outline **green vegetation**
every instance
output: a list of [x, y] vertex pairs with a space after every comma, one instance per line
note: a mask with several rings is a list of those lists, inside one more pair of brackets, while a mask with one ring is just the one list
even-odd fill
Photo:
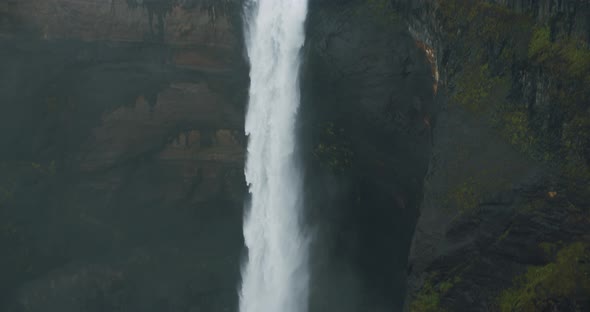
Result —
[[555, 254], [557, 250], [558, 246], [557, 244], [548, 242], [544, 242], [538, 245], [544, 251], [544, 253], [548, 255]]
[[[519, 311], [528, 312], [549, 310], [554, 302], [561, 300], [575, 300], [579, 298], [586, 299], [590, 298], [590, 250], [588, 245], [578, 241], [563, 248], [555, 256], [555, 261], [543, 266], [530, 266], [524, 275], [515, 278], [513, 287], [504, 291], [499, 298], [499, 305], [502, 312]], [[547, 244], [543, 249], [550, 252], [553, 245]]]
[[500, 242], [506, 239], [510, 233], [512, 229], [512, 226], [509, 226], [498, 238], [496, 241], [496, 242]]
[[56, 164], [54, 160], [51, 160], [47, 165], [39, 164], [41, 163], [32, 162], [31, 165], [34, 170], [39, 173], [48, 175], [52, 176], [56, 174]]
[[456, 207], [459, 212], [463, 213], [471, 211], [477, 207], [479, 203], [481, 185], [478, 184], [475, 179], [470, 178], [465, 182], [452, 189], [447, 200], [447, 204], [451, 204]]
[[[552, 209], [566, 209], [568, 218], [562, 225], [577, 222], [587, 225], [590, 220], [588, 213], [590, 198], [590, 51], [588, 41], [563, 30], [564, 15], [538, 21], [528, 14], [515, 12], [493, 1], [438, 0], [435, 13], [442, 30], [442, 41], [450, 48], [443, 57], [446, 82], [449, 87], [449, 106], [470, 113], [473, 118], [483, 123], [489, 122], [504, 140], [529, 157], [546, 162], [550, 167], [562, 169], [559, 175], [552, 177], [551, 187], [535, 191], [516, 213], [528, 216], [540, 215]], [[569, 308], [581, 300], [590, 300], [590, 247], [588, 243], [544, 243], [538, 246], [548, 254], [547, 265], [528, 267], [524, 274], [514, 279], [512, 287], [500, 294], [497, 302], [501, 311], [555, 311], [564, 309], [557, 304], [565, 302]], [[485, 175], [464, 178], [450, 187], [445, 202], [462, 213], [477, 207], [481, 195], [493, 189]], [[442, 311], [441, 304], [447, 289], [429, 278], [411, 306], [411, 311]], [[512, 235], [514, 229], [510, 225], [498, 236], [497, 243]]]
[[454, 102], [458, 103], [460, 105], [465, 109], [473, 113], [479, 113], [486, 108], [483, 105], [484, 100], [488, 98], [493, 82], [490, 77], [488, 63], [480, 66], [476, 66], [468, 65], [457, 79], [455, 92], [452, 98]]
[[441, 307], [441, 298], [451, 290], [455, 285], [461, 281], [461, 279], [458, 275], [451, 279], [443, 280], [437, 283], [433, 282], [438, 274], [434, 273], [425, 281], [421, 289], [417, 294], [415, 299], [410, 303], [410, 312], [442, 312], [447, 311]]
[[550, 30], [548, 26], [538, 28], [534, 31], [529, 45], [528, 56], [531, 58], [535, 58], [541, 61], [545, 60], [551, 56], [554, 53], [550, 39]]
[[3, 203], [12, 199], [14, 195], [14, 191], [15, 187], [14, 185], [4, 186], [5, 185], [0, 185], [0, 205]]
[[587, 78], [590, 74], [590, 50], [587, 43], [580, 39], [572, 38], [564, 38], [556, 41], [552, 41], [550, 27], [547, 25], [535, 28], [529, 46], [528, 55], [531, 60], [549, 68], [557, 74], [566, 75], [565, 79], [579, 78]]
[[513, 145], [523, 152], [530, 155], [533, 151], [536, 145], [536, 139], [530, 127], [527, 112], [523, 111], [513, 111], [511, 112], [506, 112], [502, 113], [502, 118], [500, 124], [502, 135]]
[[590, 76], [590, 50], [587, 45], [581, 41], [571, 40], [571, 39], [566, 41], [562, 46], [560, 53], [565, 60], [568, 65], [568, 70], [574, 77], [585, 78], [587, 82]]
[[314, 154], [321, 164], [327, 167], [332, 171], [336, 173], [341, 173], [351, 167], [352, 165], [354, 154], [347, 139], [343, 128], [337, 128], [333, 122], [329, 122], [324, 125], [320, 135], [320, 140], [317, 144], [314, 150]]
[[564, 126], [563, 140], [564, 146], [570, 154], [568, 156], [571, 161], [584, 162], [584, 155], [590, 144], [590, 119], [587, 113], [583, 115], [576, 116], [568, 123]]
[[586, 113], [575, 117], [568, 123], [564, 127], [562, 138], [564, 149], [563, 153], [565, 161], [562, 165], [562, 174], [566, 184], [566, 188], [568, 197], [577, 202], [579, 206], [589, 208], [585, 203], [590, 202], [590, 165], [588, 157], [590, 157], [590, 113]]
[[[575, 167], [585, 166], [590, 160], [590, 136], [587, 129], [590, 124], [590, 114], [586, 108], [590, 100], [590, 50], [585, 40], [564, 34], [552, 33], [553, 20], [542, 23], [535, 22], [530, 16], [512, 11], [504, 6], [484, 1], [450, 0], [438, 0], [440, 19], [447, 40], [453, 48], [453, 57], [465, 61], [461, 66], [449, 66], [451, 102], [485, 120], [491, 120], [504, 138], [522, 152], [534, 158], [542, 160], [559, 160], [563, 165], [576, 158]], [[521, 84], [522, 77], [515, 75], [515, 69], [541, 73], [550, 80], [543, 86], [546, 92], [539, 93], [544, 103], [550, 103], [545, 116], [537, 114], [533, 119], [534, 109], [529, 111], [523, 104], [524, 99], [518, 97], [525, 95], [511, 92], [509, 87]], [[539, 118], [549, 118], [550, 111], [552, 118], [561, 118], [548, 127], [547, 122]]]
[[525, 58], [531, 34], [530, 33], [533, 23], [530, 17], [513, 12], [502, 6], [481, 1], [468, 1], [458, 0], [444, 1], [440, 0], [439, 4], [444, 15], [443, 21], [450, 39], [458, 42], [454, 46], [461, 47], [457, 53], [461, 58], [469, 60], [460, 71], [455, 73], [455, 87], [452, 91], [451, 100], [467, 111], [495, 123], [504, 137], [521, 151], [529, 153], [536, 148], [537, 141], [534, 133], [530, 128], [527, 111], [513, 109], [517, 105], [508, 99], [509, 91], [512, 84], [511, 77], [507, 75], [513, 62]]
[[[449, 39], [453, 40], [464, 39], [465, 36], [469, 41], [470, 48], [474, 48], [483, 44], [496, 44], [503, 45], [507, 42], [514, 43], [521, 41], [523, 36], [526, 36], [527, 29], [532, 25], [532, 21], [530, 17], [526, 15], [516, 13], [502, 6], [483, 1], [455, 0], [437, 0], [441, 13], [442, 24]], [[474, 50], [475, 54], [481, 52], [479, 48]]]

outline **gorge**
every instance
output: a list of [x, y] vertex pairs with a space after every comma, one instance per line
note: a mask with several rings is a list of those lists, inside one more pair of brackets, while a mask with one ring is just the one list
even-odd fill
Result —
[[[306, 222], [302, 241], [308, 251], [307, 272], [308, 311], [587, 311], [590, 306], [590, 212], [590, 115], [590, 4], [583, 0], [417, 0], [309, 0], [299, 74], [300, 104], [295, 125], [303, 204], [298, 217]], [[250, 191], [244, 171], [248, 158], [247, 114], [252, 65], [246, 39], [253, 34], [244, 25], [244, 0], [5, 0], [0, 5], [0, 312], [239, 311], [241, 287], [250, 254], [243, 231]], [[260, 63], [269, 67], [272, 56], [263, 56]], [[272, 147], [287, 152], [281, 141]], [[250, 120], [251, 127], [269, 125]]]

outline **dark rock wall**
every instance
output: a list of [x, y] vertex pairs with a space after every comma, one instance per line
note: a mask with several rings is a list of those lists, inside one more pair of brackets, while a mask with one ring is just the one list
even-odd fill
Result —
[[389, 311], [400, 310], [405, 286], [407, 255], [422, 191], [422, 181], [426, 172], [432, 145], [430, 121], [433, 113], [433, 94], [431, 68], [424, 53], [385, 1], [319, 1], [312, 2], [308, 27], [308, 42], [303, 73], [303, 93], [302, 130], [307, 138], [308, 174], [309, 213], [316, 240], [313, 269], [312, 311]]
[[[588, 49], [590, 8], [587, 1], [393, 1], [406, 20], [411, 33], [433, 51], [439, 78], [440, 111], [435, 120], [433, 153], [425, 183], [423, 200], [410, 254], [408, 290], [405, 309], [411, 311], [539, 311], [580, 311], [588, 308], [587, 268], [588, 246], [588, 202], [589, 189], [587, 128], [589, 97], [590, 53]], [[573, 250], [573, 246], [582, 246], [569, 265], [577, 274], [569, 275], [563, 271], [561, 256]], [[558, 283], [568, 284], [558, 291]]]
[[[247, 74], [241, 53], [240, 31], [234, 28], [231, 15], [212, 12], [210, 7], [187, 3], [160, 10], [156, 2], [144, 1], [145, 6], [132, 6], [128, 1], [20, 0], [0, 3], [0, 246], [0, 311], [229, 311], [235, 309], [242, 245], [241, 223], [244, 192], [243, 165], [245, 139], [242, 133]], [[164, 26], [159, 28], [158, 15], [163, 16]]]

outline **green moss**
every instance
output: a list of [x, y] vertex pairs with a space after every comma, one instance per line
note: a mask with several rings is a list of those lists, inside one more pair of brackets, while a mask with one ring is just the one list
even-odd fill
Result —
[[442, 312], [446, 311], [441, 305], [441, 298], [451, 290], [457, 283], [461, 282], [461, 278], [457, 276], [451, 279], [444, 280], [438, 283], [435, 283], [436, 273], [434, 273], [425, 281], [422, 287], [410, 305], [410, 312]]
[[509, 226], [498, 238], [496, 242], [500, 242], [506, 239], [510, 233], [512, 229], [512, 226]]
[[522, 208], [522, 212], [529, 213], [535, 212], [536, 211], [546, 206], [546, 202], [544, 198], [534, 198], [525, 204], [523, 210]]
[[[577, 197], [590, 200], [590, 113], [587, 108], [590, 101], [590, 50], [588, 40], [553, 31], [554, 20], [538, 22], [529, 15], [515, 12], [506, 7], [486, 1], [454, 0], [437, 0], [437, 16], [444, 41], [453, 47], [449, 56], [447, 73], [450, 96], [450, 105], [454, 105], [474, 114], [482, 122], [490, 120], [503, 138], [526, 155], [537, 160], [552, 161], [554, 165], [562, 167], [564, 175], [569, 181], [565, 187]], [[542, 73], [543, 80], [549, 81], [538, 90], [547, 106], [530, 114], [528, 110], [531, 97], [521, 85], [522, 72], [530, 76]], [[459, 207], [472, 207], [476, 191], [473, 186], [462, 185], [454, 189], [451, 197], [460, 202]], [[460, 60], [461, 67], [456, 64]]]
[[527, 35], [529, 29], [532, 24], [532, 20], [529, 15], [520, 14], [500, 5], [484, 1], [454, 0], [438, 0], [438, 4], [442, 25], [448, 36], [452, 39], [458, 39], [461, 37], [468, 40], [462, 40], [463, 43], [467, 43], [471, 51], [481, 50], [482, 46], [491, 44], [506, 47], [513, 45], [522, 39], [522, 37]]
[[0, 185], [0, 204], [1, 204], [12, 199], [14, 196], [14, 187], [4, 186]]
[[558, 245], [554, 243], [546, 242], [544, 242], [538, 245], [543, 250], [545, 254], [550, 255], [554, 254], [556, 251], [558, 247]]
[[440, 308], [440, 293], [433, 286], [429, 280], [424, 285], [422, 289], [416, 298], [411, 304], [410, 311], [413, 312], [424, 312], [445, 311]]
[[468, 65], [458, 77], [456, 85], [456, 90], [452, 99], [462, 107], [467, 110], [473, 113], [481, 113], [485, 108], [483, 104], [484, 101], [488, 96], [494, 82], [490, 77], [488, 66], [489, 65], [485, 64], [480, 66], [476, 66]]
[[562, 170], [563, 176], [567, 184], [568, 195], [573, 198], [578, 198], [579, 201], [586, 202], [590, 200], [590, 164], [588, 159], [590, 150], [590, 117], [588, 113], [583, 113], [573, 118], [570, 122], [566, 123], [562, 136], [562, 140], [565, 157], [565, 161], [562, 165]]
[[585, 74], [587, 75], [590, 70], [590, 50], [586, 47], [579, 43], [573, 40], [568, 40], [564, 45], [561, 51], [562, 55], [567, 62], [570, 71], [572, 75], [576, 77], [580, 77]]
[[564, 38], [554, 41], [551, 40], [551, 33], [548, 24], [540, 27], [536, 27], [533, 33], [529, 46], [528, 54], [530, 59], [547, 67], [557, 74], [564, 75], [566, 79], [570, 79], [574, 78], [581, 79], [586, 79], [590, 74], [590, 51], [587, 43], [583, 40], [572, 38]]
[[570, 160], [574, 160], [584, 162], [586, 150], [590, 144], [590, 114], [587, 113], [576, 116], [564, 126], [563, 143], [568, 152]]
[[511, 112], [504, 112], [502, 115], [501, 130], [502, 134], [511, 144], [515, 146], [521, 151], [528, 154], [532, 153], [536, 143], [536, 139], [529, 125], [528, 114], [524, 111], [513, 111]]
[[533, 24], [532, 19], [527, 15], [514, 12], [503, 6], [482, 1], [450, 0], [438, 0], [445, 35], [456, 41], [454, 51], [460, 59], [467, 60], [461, 71], [456, 73], [452, 100], [470, 112], [480, 114], [491, 111], [496, 108], [497, 104], [505, 102], [508, 91], [512, 83], [507, 73], [510, 68], [506, 65], [514, 59], [526, 58], [527, 42], [530, 35], [530, 29]]
[[514, 286], [504, 291], [499, 298], [499, 304], [501, 311], [543, 311], [551, 301], [566, 298], [580, 298], [578, 297], [590, 298], [590, 251], [587, 244], [577, 242], [561, 249], [557, 254], [555, 261], [543, 266], [530, 266], [524, 275], [517, 277], [514, 281]]
[[32, 161], [31, 166], [34, 170], [34, 171], [38, 173], [47, 175], [52, 176], [56, 174], [56, 164], [54, 160], [51, 161], [45, 165], [39, 163], [33, 162]]
[[529, 44], [528, 55], [531, 58], [537, 59], [539, 61], [543, 61], [555, 55], [555, 52], [552, 45], [551, 40], [551, 36], [549, 26], [542, 27], [537, 27], [534, 31]]
[[460, 184], [451, 190], [446, 204], [450, 204], [457, 208], [458, 212], [464, 213], [470, 211], [474, 209], [478, 206], [481, 195], [481, 186], [473, 178], [469, 178], [466, 182]]
[[332, 171], [336, 173], [341, 173], [346, 170], [351, 168], [353, 162], [354, 154], [349, 144], [343, 128], [337, 128], [334, 123], [329, 122], [324, 125], [320, 136], [320, 140], [314, 149], [314, 154], [321, 164], [327, 167]]
[[590, 76], [590, 51], [587, 46], [584, 46], [583, 43], [572, 40], [568, 40], [563, 46], [560, 52], [562, 57], [566, 60], [570, 74], [574, 77], [588, 79]]

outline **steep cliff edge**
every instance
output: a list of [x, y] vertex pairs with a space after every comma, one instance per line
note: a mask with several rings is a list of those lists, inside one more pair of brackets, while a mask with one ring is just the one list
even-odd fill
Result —
[[307, 169], [307, 206], [315, 240], [312, 258], [311, 311], [383, 311], [400, 310], [403, 300], [407, 254], [422, 192], [422, 181], [426, 172], [432, 144], [429, 123], [432, 114], [433, 96], [431, 69], [424, 54], [398, 18], [391, 11], [383, 10], [384, 1], [311, 1], [302, 83], [302, 110], [300, 119], [303, 132]]
[[589, 309], [590, 287], [589, 247], [590, 239], [588, 205], [590, 201], [590, 51], [588, 47], [590, 36], [590, 4], [586, 1], [393, 1], [407, 22], [412, 33], [433, 55], [434, 72], [438, 75], [440, 109], [434, 124], [434, 145], [423, 200], [410, 254], [406, 311], [583, 311]]

